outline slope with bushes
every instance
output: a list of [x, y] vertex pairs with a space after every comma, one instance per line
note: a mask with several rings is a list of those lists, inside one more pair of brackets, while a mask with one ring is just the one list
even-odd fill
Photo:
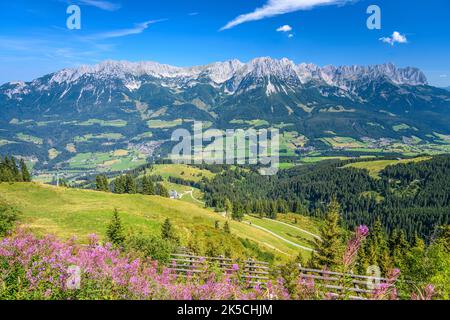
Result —
[[[299, 254], [299, 250], [295, 247], [268, 233], [249, 225], [227, 219], [217, 214], [189, 203], [155, 196], [133, 195], [126, 194], [120, 195], [102, 192], [54, 187], [32, 183], [18, 183], [10, 184], [2, 183], [0, 187], [0, 193], [5, 201], [18, 209], [21, 213], [20, 224], [31, 228], [36, 234], [43, 235], [50, 233], [66, 239], [76, 236], [80, 241], [86, 241], [89, 234], [95, 233], [104, 236], [113, 212], [116, 207], [120, 214], [127, 233], [160, 234], [160, 228], [165, 219], [170, 218], [181, 240], [181, 244], [201, 254], [207, 252], [218, 255], [247, 256], [269, 260], [282, 260]], [[223, 231], [226, 220], [230, 224], [232, 237]]]

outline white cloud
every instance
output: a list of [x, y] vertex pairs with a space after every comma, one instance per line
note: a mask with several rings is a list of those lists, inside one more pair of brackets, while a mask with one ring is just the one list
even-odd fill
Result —
[[195, 16], [199, 15], [199, 12], [192, 12], [187, 15], [191, 16]]
[[388, 37], [383, 37], [379, 39], [381, 41], [385, 43], [387, 43], [393, 46], [397, 43], [401, 44], [405, 44], [408, 43], [407, 37], [396, 31], [394, 32], [393, 32], [392, 36]]
[[293, 30], [291, 26], [287, 25], [283, 25], [285, 26], [282, 26], [276, 29], [277, 32], [289, 32]]
[[446, 74], [442, 74], [438, 77], [442, 78], [446, 78], [449, 76]]
[[293, 34], [289, 34], [288, 37], [289, 38], [293, 38], [295, 36]]
[[225, 30], [230, 29], [236, 26], [247, 22], [261, 20], [267, 18], [298, 11], [311, 9], [317, 6], [330, 5], [341, 4], [355, 0], [267, 0], [268, 2], [263, 6], [250, 13], [244, 14], [237, 17], [233, 20], [226, 24], [221, 30]]
[[168, 19], [161, 19], [159, 20], [153, 20], [141, 23], [135, 24], [134, 28], [116, 30], [103, 33], [96, 34], [91, 36], [88, 36], [87, 39], [93, 40], [97, 40], [115, 38], [123, 37], [131, 35], [140, 34], [150, 27], [150, 25], [167, 20]]
[[79, 3], [82, 5], [92, 6], [103, 10], [110, 11], [115, 11], [121, 8], [121, 5], [117, 3], [109, 2], [111, 1], [97, 0], [78, 0], [78, 4]]

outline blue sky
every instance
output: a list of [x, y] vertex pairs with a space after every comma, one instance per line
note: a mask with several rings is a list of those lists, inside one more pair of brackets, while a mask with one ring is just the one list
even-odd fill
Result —
[[[374, 64], [392, 62], [399, 66], [416, 66], [424, 71], [432, 84], [438, 86], [450, 86], [450, 0], [406, 0], [186, 0], [4, 0], [0, 2], [0, 83], [15, 80], [27, 81], [62, 68], [95, 63], [108, 59], [137, 61], [148, 60], [180, 66], [196, 65], [237, 58], [244, 62], [259, 56], [288, 57], [297, 63], [306, 62], [324, 65]], [[66, 26], [66, 9], [71, 4], [77, 4], [81, 9], [81, 30], [69, 30]], [[377, 4], [381, 8], [382, 30], [369, 30], [366, 25], [368, 5]], [[397, 42], [392, 40], [394, 31]], [[284, 31], [276, 31], [282, 26]]]

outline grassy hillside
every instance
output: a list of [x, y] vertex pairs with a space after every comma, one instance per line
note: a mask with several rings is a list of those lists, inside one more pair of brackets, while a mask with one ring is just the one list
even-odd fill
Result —
[[[11, 184], [1, 183], [0, 188], [0, 197], [8, 203], [15, 206], [21, 213], [21, 223], [27, 226], [40, 235], [51, 233], [63, 238], [69, 238], [75, 235], [80, 241], [86, 241], [88, 235], [94, 233], [104, 236], [114, 208], [119, 209], [124, 225], [128, 231], [141, 232], [145, 234], [155, 234], [160, 232], [160, 228], [165, 218], [170, 218], [181, 238], [183, 245], [188, 245], [194, 241], [199, 246], [211, 245], [229, 250], [236, 256], [254, 253], [260, 250], [253, 248], [245, 248], [237, 238], [250, 240], [259, 246], [263, 251], [273, 253], [277, 259], [282, 260], [298, 254], [300, 249], [273, 235], [248, 224], [229, 221], [232, 233], [236, 237], [231, 239], [221, 231], [214, 228], [215, 221], [219, 221], [221, 228], [228, 219], [191, 203], [152, 196], [134, 195], [119, 195], [85, 190], [58, 188], [46, 185], [21, 183]], [[302, 251], [302, 255], [309, 256], [308, 252]]]
[[152, 170], [148, 170], [147, 174], [155, 175], [159, 175], [166, 179], [170, 177], [179, 178], [191, 181], [196, 182], [200, 181], [204, 176], [209, 179], [214, 177], [213, 173], [207, 170], [203, 170], [192, 166], [180, 164], [158, 164], [153, 166]]
[[281, 221], [277, 221], [268, 219], [263, 219], [253, 216], [246, 216], [244, 220], [245, 221], [253, 225], [261, 227], [271, 231], [275, 233], [283, 238], [296, 244], [308, 248], [313, 248], [318, 232], [312, 233], [308, 230], [302, 231], [302, 225], [297, 226], [292, 224]]
[[411, 159], [393, 160], [379, 160], [364, 162], [360, 162], [349, 164], [344, 167], [352, 167], [360, 169], [367, 169], [372, 177], [378, 177], [378, 174], [387, 167], [393, 165], [413, 163], [430, 160], [432, 157], [419, 157]]

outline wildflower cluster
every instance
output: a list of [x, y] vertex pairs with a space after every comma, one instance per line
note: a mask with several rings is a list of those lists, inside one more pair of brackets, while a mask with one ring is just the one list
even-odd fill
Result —
[[[289, 298], [281, 282], [270, 283], [263, 288], [259, 286], [249, 287], [239, 281], [233, 272], [221, 275], [206, 272], [201, 276], [179, 277], [168, 269], [154, 261], [133, 258], [108, 244], [100, 245], [97, 236], [91, 236], [89, 245], [85, 246], [78, 245], [74, 241], [62, 242], [50, 236], [39, 239], [23, 231], [19, 231], [15, 236], [3, 239], [0, 243], [0, 299], [110, 299], [193, 300], [273, 299], [285, 299]], [[80, 282], [78, 287], [71, 282], [75, 265], [81, 271]]]
[[[198, 274], [189, 274], [182, 277], [173, 272], [173, 268], [165, 267], [157, 262], [140, 258], [136, 259], [131, 255], [115, 248], [110, 244], [101, 245], [95, 234], [90, 237], [88, 246], [77, 244], [74, 238], [65, 243], [51, 236], [38, 238], [22, 230], [18, 230], [14, 235], [0, 241], [0, 300], [33, 299], [64, 300], [102, 299], [123, 300], [284, 300], [330, 299], [345, 298], [338, 295], [327, 296], [314, 281], [300, 276], [288, 281], [281, 277], [262, 285], [249, 283], [241, 278], [239, 265], [234, 265], [227, 273], [216, 272], [208, 268]], [[369, 299], [398, 299], [395, 285], [400, 272], [395, 268], [388, 277], [389, 281], [377, 288]], [[351, 240], [343, 257], [344, 265], [351, 266], [355, 260], [355, 256], [368, 231], [366, 227], [361, 227], [357, 230], [355, 238]], [[432, 299], [434, 295], [434, 287], [429, 286], [411, 298], [415, 299]], [[343, 287], [347, 285], [344, 280]]]

